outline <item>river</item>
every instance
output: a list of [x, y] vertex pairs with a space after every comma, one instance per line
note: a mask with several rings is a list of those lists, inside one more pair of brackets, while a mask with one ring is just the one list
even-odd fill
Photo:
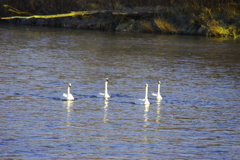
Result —
[[[42, 27], [0, 25], [0, 68], [0, 159], [238, 159], [240, 150], [240, 58], [240, 40], [177, 35], [166, 35], [108, 32]], [[145, 97], [145, 83], [149, 85], [149, 97], [150, 105], [142, 105], [134, 104], [134, 100]], [[61, 101], [62, 94], [67, 92], [68, 83], [72, 84], [71, 92], [75, 98], [73, 102]], [[105, 78], [109, 78], [108, 91], [111, 97], [106, 100], [97, 96], [100, 92], [104, 92]], [[161, 95], [163, 99], [159, 102], [150, 94], [157, 91], [157, 82], [161, 80]]]

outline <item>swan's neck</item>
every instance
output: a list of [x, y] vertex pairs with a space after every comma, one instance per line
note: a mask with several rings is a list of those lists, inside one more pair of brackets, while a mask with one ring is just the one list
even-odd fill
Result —
[[68, 96], [70, 95], [70, 87], [68, 87], [67, 97]]
[[146, 86], [145, 96], [145, 100], [149, 99], [148, 98], [148, 86]]
[[146, 85], [146, 91], [145, 96], [145, 100], [144, 104], [148, 105], [149, 104], [150, 104], [148, 100], [148, 85]]
[[157, 95], [160, 95], [160, 84], [158, 84], [158, 91]]
[[106, 80], [105, 85], [105, 95], [108, 95], [108, 89], [107, 88], [108, 82]]

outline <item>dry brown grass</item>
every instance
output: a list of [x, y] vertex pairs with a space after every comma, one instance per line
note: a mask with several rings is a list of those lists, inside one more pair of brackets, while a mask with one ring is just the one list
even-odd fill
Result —
[[155, 24], [160, 31], [164, 33], [177, 33], [178, 30], [172, 25], [164, 20], [160, 18], [155, 18], [154, 21]]
[[237, 31], [235, 26], [227, 26], [223, 24], [222, 24], [215, 20], [212, 20], [207, 23], [208, 32], [207, 34], [208, 36], [223, 37], [236, 37], [237, 35]]

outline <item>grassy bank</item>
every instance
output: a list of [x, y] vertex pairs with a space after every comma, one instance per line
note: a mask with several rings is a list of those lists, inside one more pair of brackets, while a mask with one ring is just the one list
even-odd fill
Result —
[[109, 30], [135, 32], [165, 33], [168, 34], [192, 34], [219, 37], [238, 37], [240, 34], [240, 4], [239, 0], [203, 0], [199, 1], [191, 0], [148, 0], [150, 1], [136, 0], [131, 1], [125, 0], [55, 0], [2, 0], [0, 3], [1, 7], [0, 14], [1, 17], [9, 17], [19, 15], [23, 16], [40, 15], [50, 15], [68, 13], [72, 11], [97, 11], [106, 10], [110, 12], [100, 12], [97, 14], [91, 14], [52, 19], [42, 19], [32, 18], [27, 20], [21, 19], [9, 20], [5, 20], [5, 22], [25, 24], [51, 26], [94, 29]]

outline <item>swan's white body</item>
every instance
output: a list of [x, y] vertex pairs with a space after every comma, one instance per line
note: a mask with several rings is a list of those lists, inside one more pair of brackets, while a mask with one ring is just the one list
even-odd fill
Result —
[[140, 104], [149, 105], [150, 103], [148, 99], [148, 85], [146, 82], [145, 89], [145, 98], [143, 99], [139, 99], [135, 101], [135, 104]]
[[62, 98], [62, 100], [69, 101], [75, 100], [74, 99], [74, 98], [72, 94], [70, 93], [70, 89], [72, 86], [70, 82], [68, 85], [68, 89], [67, 94], [65, 93], [63, 93]]
[[162, 96], [160, 94], [160, 86], [161, 82], [159, 80], [158, 83], [158, 90], [156, 95], [156, 93], [152, 93], [153, 96], [157, 96], [155, 97], [159, 100], [163, 99], [162, 98]]
[[103, 93], [99, 93], [99, 97], [110, 98], [110, 95], [108, 93], [108, 78], [106, 78], [105, 85], [105, 92]]

